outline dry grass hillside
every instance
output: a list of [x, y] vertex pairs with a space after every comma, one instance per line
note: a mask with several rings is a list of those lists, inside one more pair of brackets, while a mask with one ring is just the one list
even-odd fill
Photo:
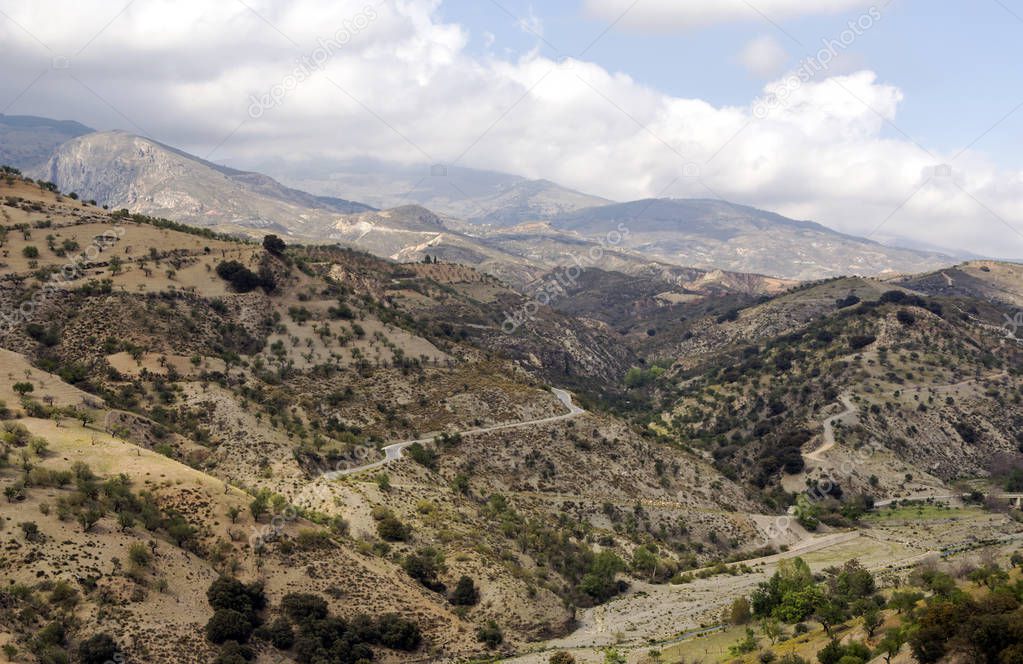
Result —
[[[759, 507], [704, 460], [682, 448], [647, 438], [617, 418], [601, 413], [480, 434], [475, 429], [551, 418], [566, 410], [546, 387], [621, 375], [632, 356], [599, 329], [548, 310], [513, 335], [500, 331], [505, 310], [524, 301], [496, 281], [466, 268], [433, 264], [404, 266], [336, 248], [268, 248], [146, 217], [107, 212], [13, 176], [0, 180], [3, 221], [0, 308], [13, 313], [0, 332], [2, 422], [0, 637], [12, 662], [59, 661], [107, 633], [131, 662], [232, 662], [232, 640], [247, 640], [260, 661], [311, 661], [316, 649], [333, 649], [332, 661], [354, 661], [370, 651], [384, 661], [432, 661], [518, 649], [536, 638], [565, 634], [573, 628], [576, 608], [606, 602], [637, 577], [662, 581], [697, 565], [740, 555], [755, 546], [760, 532], [748, 514]], [[327, 481], [324, 471], [376, 461], [387, 443], [444, 434], [382, 469]], [[295, 603], [312, 601], [294, 593], [315, 593], [343, 623], [309, 623]], [[212, 582], [226, 575], [251, 585], [232, 599], [206, 597]], [[281, 633], [302, 627], [293, 645]]]

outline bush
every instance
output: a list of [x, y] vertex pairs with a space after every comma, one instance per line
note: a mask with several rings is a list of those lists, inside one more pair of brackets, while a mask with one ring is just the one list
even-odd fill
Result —
[[459, 580], [451, 596], [450, 601], [453, 605], [460, 606], [471, 606], [479, 603], [479, 592], [471, 578], [467, 576], [462, 576]]
[[70, 664], [70, 659], [67, 652], [64, 648], [57, 646], [49, 646], [42, 649], [38, 654], [38, 660], [39, 664]]
[[207, 592], [207, 600], [215, 610], [229, 609], [250, 616], [266, 607], [266, 598], [262, 584], [257, 582], [247, 585], [232, 577], [222, 576], [212, 583]]
[[836, 640], [831, 640], [828, 645], [817, 654], [817, 658], [821, 664], [854, 664], [868, 662], [871, 658], [871, 650], [862, 643], [853, 641], [843, 645]]
[[438, 581], [437, 576], [444, 568], [444, 559], [441, 552], [431, 547], [424, 547], [407, 556], [403, 562], [403, 568], [411, 577], [429, 589], [440, 592], [444, 589], [443, 584]]
[[477, 640], [485, 644], [490, 648], [494, 648], [503, 642], [503, 633], [496, 621], [491, 620], [477, 630]]
[[415, 650], [420, 645], [422, 637], [419, 627], [413, 622], [392, 613], [381, 616], [377, 622], [376, 629], [380, 645], [390, 648], [407, 651]]
[[78, 657], [82, 664], [107, 664], [114, 661], [119, 649], [114, 639], [107, 634], [101, 633], [93, 636], [81, 642], [78, 648]]
[[724, 617], [725, 621], [732, 625], [743, 625], [748, 623], [752, 618], [751, 608], [748, 600], [744, 596], [734, 600], [731, 605], [726, 611]]
[[66, 642], [66, 630], [64, 626], [61, 622], [54, 621], [49, 623], [37, 632], [34, 639], [34, 644], [36, 648], [41, 650], [51, 646], [63, 646]]
[[233, 609], [217, 609], [206, 625], [206, 636], [213, 643], [219, 644], [229, 641], [246, 642], [252, 634], [253, 626], [246, 615]]
[[552, 654], [549, 660], [549, 664], [575, 664], [576, 661], [572, 655], [566, 651], [559, 651], [553, 654]]
[[410, 528], [404, 524], [392, 514], [388, 514], [377, 522], [377, 530], [380, 537], [387, 541], [405, 541], [409, 538], [410, 532]]
[[135, 542], [130, 546], [128, 555], [130, 562], [135, 566], [141, 568], [147, 567], [151, 561], [152, 557], [149, 547], [144, 542]]
[[320, 596], [309, 593], [291, 593], [282, 597], [281, 609], [284, 614], [300, 625], [310, 620], [318, 620], [326, 618], [328, 614], [328, 607], [326, 601]]
[[843, 298], [836, 301], [836, 307], [839, 309], [847, 308], [853, 306], [857, 304], [861, 301], [860, 298], [853, 294], [851, 294]]
[[235, 641], [227, 641], [223, 645], [218, 655], [213, 664], [243, 664], [254, 659], [255, 654], [251, 648], [245, 645], [242, 645]]
[[239, 262], [234, 260], [230, 260], [218, 264], [216, 271], [221, 278], [229, 282], [233, 290], [240, 293], [247, 293], [263, 285], [263, 280], [256, 274]]
[[294, 645], [295, 639], [295, 635], [290, 623], [285, 618], [278, 618], [268, 626], [266, 633], [266, 639], [276, 648], [280, 650], [288, 650]]
[[285, 242], [276, 235], [270, 234], [263, 238], [262, 247], [268, 252], [274, 255], [279, 255], [283, 254], [287, 246]]
[[334, 544], [329, 532], [321, 530], [304, 529], [297, 534], [296, 543], [299, 548], [305, 550], [311, 550], [332, 547]]
[[427, 468], [432, 470], [436, 469], [437, 463], [437, 453], [433, 450], [427, 448], [417, 442], [409, 446], [406, 451], [409, 457], [414, 461]]
[[876, 340], [876, 336], [867, 334], [869, 335], [855, 335], [849, 338], [849, 346], [854, 350], [859, 350], [875, 342]]

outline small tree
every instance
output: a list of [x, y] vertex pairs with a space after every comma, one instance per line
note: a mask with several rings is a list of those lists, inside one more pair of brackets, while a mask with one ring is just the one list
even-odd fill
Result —
[[40, 540], [41, 538], [38, 526], [35, 522], [30, 521], [20, 523], [19, 525], [27, 541], [35, 542]]
[[750, 621], [752, 616], [749, 602], [745, 597], [741, 597], [734, 600], [730, 606], [725, 612], [722, 620], [736, 626], [746, 624]]
[[889, 602], [889, 606], [897, 611], [898, 614], [911, 614], [914, 610], [918, 602], [924, 598], [923, 593], [911, 591], [900, 591], [892, 594]]
[[761, 620], [760, 625], [762, 634], [769, 639], [772, 645], [774, 645], [782, 634], [782, 629], [780, 621], [775, 618], [768, 617]]
[[78, 649], [78, 657], [82, 664], [107, 664], [111, 662], [117, 661], [119, 652], [118, 646], [114, 639], [107, 634], [101, 633], [88, 638], [80, 643]]
[[841, 623], [846, 619], [846, 615], [842, 608], [836, 602], [829, 600], [825, 600], [819, 605], [814, 613], [814, 617], [820, 622], [829, 638], [833, 638], [833, 628], [837, 625]]
[[883, 618], [879, 610], [875, 607], [873, 608], [869, 608], [863, 615], [863, 626], [869, 638], [873, 638], [876, 631], [883, 623]]
[[271, 234], [264, 236], [262, 244], [263, 248], [268, 252], [274, 255], [279, 255], [283, 254], [287, 246], [285, 242], [276, 235]]
[[81, 511], [77, 514], [76, 518], [83, 532], [89, 532], [102, 517], [103, 513], [99, 508], [91, 507]]
[[130, 531], [134, 527], [135, 521], [135, 517], [129, 512], [120, 512], [117, 516], [118, 525], [122, 532]]
[[497, 623], [490, 619], [486, 624], [478, 628], [476, 636], [478, 641], [485, 643], [490, 648], [495, 648], [503, 642], [503, 632]]
[[268, 511], [268, 498], [265, 492], [261, 492], [250, 502], [250, 511], [254, 519], [257, 521]]
[[407, 556], [403, 563], [403, 568], [411, 577], [432, 590], [443, 590], [443, 585], [437, 579], [438, 574], [444, 570], [444, 557], [440, 551], [432, 547], [424, 547]]
[[240, 612], [232, 609], [218, 609], [209, 620], [206, 627], [207, 638], [213, 643], [220, 644], [228, 641], [247, 642], [254, 628], [248, 618]]
[[877, 653], [883, 656], [886, 664], [890, 664], [892, 658], [899, 653], [906, 640], [904, 631], [899, 628], [892, 628], [886, 631], [885, 636], [878, 645]]
[[148, 546], [142, 542], [135, 542], [130, 546], [128, 557], [131, 564], [139, 569], [148, 567], [152, 559], [152, 555]]
[[40, 437], [34, 437], [30, 442], [30, 446], [34, 454], [40, 458], [46, 455], [48, 448], [48, 442], [44, 439]]
[[91, 412], [84, 408], [78, 408], [76, 409], [72, 409], [69, 414], [73, 415], [77, 419], [81, 421], [83, 427], [94, 421], [94, 417]]
[[13, 389], [22, 397], [30, 393], [34, 392], [34, 385], [29, 382], [18, 382], [13, 385]]
[[451, 603], [457, 606], [471, 606], [479, 603], [479, 592], [471, 578], [463, 575], [459, 580], [450, 598]]

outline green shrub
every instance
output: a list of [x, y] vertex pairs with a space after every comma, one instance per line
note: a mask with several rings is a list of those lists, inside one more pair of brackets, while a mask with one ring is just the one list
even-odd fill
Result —
[[246, 642], [252, 634], [253, 626], [248, 617], [241, 612], [231, 609], [217, 609], [206, 625], [206, 636], [213, 643], [219, 644], [229, 641]]
[[479, 627], [476, 634], [477, 640], [485, 644], [490, 648], [495, 648], [503, 642], [503, 633], [496, 621], [490, 620], [484, 625]]
[[78, 657], [82, 664], [107, 664], [114, 661], [119, 652], [118, 646], [112, 637], [105, 633], [99, 633], [81, 642], [78, 647]]

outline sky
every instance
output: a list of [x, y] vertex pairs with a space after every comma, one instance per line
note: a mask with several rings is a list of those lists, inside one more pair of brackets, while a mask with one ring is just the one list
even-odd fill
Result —
[[1023, 41], [1023, 0], [881, 0], [553, 0], [132, 0], [0, 0], [0, 113], [41, 115], [142, 134], [220, 163], [238, 164], [271, 157], [298, 164], [370, 156], [391, 161], [485, 168], [540, 178], [619, 201], [663, 196], [717, 198], [768, 209], [882, 241], [908, 242], [1006, 258], [1023, 258], [1023, 68], [1018, 67]]

